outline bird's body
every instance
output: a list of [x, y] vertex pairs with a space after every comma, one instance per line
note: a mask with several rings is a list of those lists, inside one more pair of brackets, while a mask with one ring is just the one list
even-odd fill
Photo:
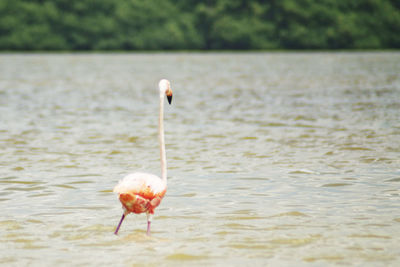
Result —
[[150, 214], [154, 214], [154, 210], [160, 203], [166, 192], [167, 186], [163, 182], [158, 176], [152, 174], [144, 173], [136, 172], [138, 173], [133, 173], [126, 176], [115, 186], [114, 191], [119, 194], [120, 201], [123, 206], [124, 210], [128, 213], [132, 212], [137, 214], [145, 212]]
[[163, 122], [164, 96], [167, 96], [169, 102], [171, 105], [172, 95], [172, 91], [168, 80], [162, 79], [159, 83], [160, 98], [159, 107], [159, 137], [160, 149], [161, 171], [161, 177], [151, 174], [138, 172], [127, 175], [114, 187], [114, 192], [118, 193], [120, 201], [123, 207], [124, 212], [114, 234], [118, 234], [119, 229], [126, 215], [130, 213], [147, 213], [147, 234], [150, 235], [150, 227], [155, 208], [159, 205], [166, 192], [167, 186], [167, 171]]

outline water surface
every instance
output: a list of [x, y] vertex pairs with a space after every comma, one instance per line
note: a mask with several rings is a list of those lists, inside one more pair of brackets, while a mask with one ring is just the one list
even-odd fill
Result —
[[[394, 266], [400, 263], [400, 53], [297, 53], [195, 54], [177, 53], [171, 54], [0, 54], [0, 195], [0, 264], [7, 266], [41, 266], [45, 265], [76, 266], [195, 265], [234, 266], [297, 265], [344, 265]], [[117, 237], [112, 234], [123, 210], [111, 189], [125, 174], [136, 171], [160, 172], [157, 136], [158, 98], [157, 83], [160, 78], [170, 78], [174, 92], [173, 105], [166, 105], [165, 118], [169, 187], [165, 198], [156, 211], [152, 238], [145, 235], [146, 215], [128, 215]]]

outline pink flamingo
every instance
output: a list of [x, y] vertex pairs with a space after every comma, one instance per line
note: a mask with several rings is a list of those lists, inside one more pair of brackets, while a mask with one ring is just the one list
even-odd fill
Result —
[[114, 233], [117, 235], [120, 227], [126, 215], [132, 212], [137, 214], [146, 212], [147, 218], [147, 235], [150, 235], [150, 227], [155, 208], [159, 205], [166, 192], [167, 186], [167, 168], [165, 147], [163, 121], [164, 103], [164, 97], [166, 94], [169, 104], [171, 104], [172, 98], [172, 90], [170, 86], [170, 82], [163, 78], [159, 83], [160, 100], [159, 105], [159, 139], [160, 149], [161, 171], [161, 178], [155, 175], [147, 173], [132, 173], [124, 177], [115, 187], [113, 191], [118, 193], [120, 202], [124, 211], [120, 221]]

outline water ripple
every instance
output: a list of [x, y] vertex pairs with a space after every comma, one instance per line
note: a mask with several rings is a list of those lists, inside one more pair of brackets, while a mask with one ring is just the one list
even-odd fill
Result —
[[[4, 252], [0, 259], [0, 265], [134, 265], [141, 262], [150, 265], [242, 265], [369, 265], [373, 264], [394, 265], [399, 261], [398, 246], [400, 239], [399, 223], [400, 127], [399, 117], [400, 81], [399, 52], [381, 53], [216, 53], [98, 54], [0, 54], [0, 111], [2, 115], [0, 125], [0, 201], [3, 211], [0, 216], [0, 249]], [[174, 90], [174, 104], [165, 106], [165, 123], [169, 179], [166, 197], [156, 211], [152, 225], [153, 237], [146, 237], [146, 218], [144, 214], [127, 216], [119, 235], [114, 237], [113, 232], [122, 212], [121, 206], [111, 188], [126, 174], [135, 171], [145, 171], [160, 175], [157, 133], [157, 83], [161, 75], [170, 79]]]

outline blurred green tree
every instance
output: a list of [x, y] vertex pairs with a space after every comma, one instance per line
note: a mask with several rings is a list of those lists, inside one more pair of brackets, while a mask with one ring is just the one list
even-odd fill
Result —
[[400, 2], [395, 0], [358, 0], [352, 1], [322, 0], [318, 1], [306, 0], [174, 0], [82, 0], [78, 1], [62, 0], [0, 0], [0, 50], [153, 50], [176, 49], [365, 49], [400, 48]]

